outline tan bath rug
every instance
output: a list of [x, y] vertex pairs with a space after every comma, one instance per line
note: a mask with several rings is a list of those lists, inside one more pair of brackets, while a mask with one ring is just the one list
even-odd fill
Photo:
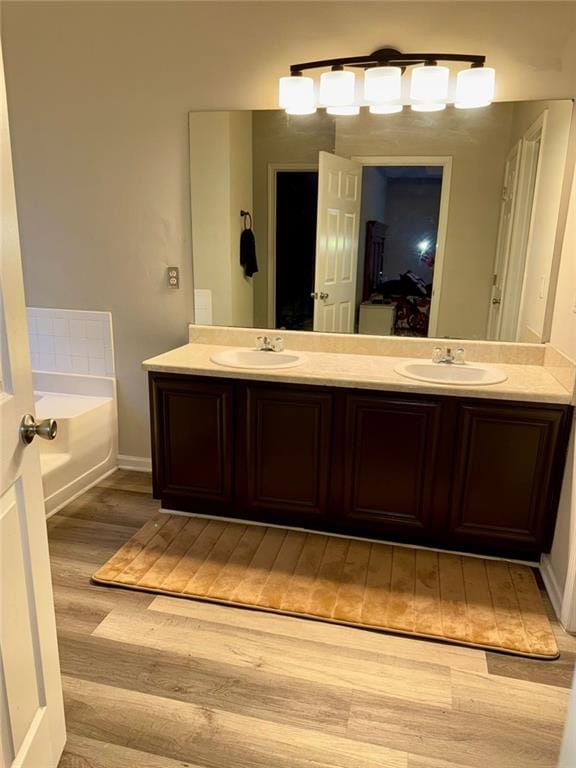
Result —
[[298, 531], [160, 513], [139, 530], [93, 577], [94, 582], [171, 595], [221, 602], [463, 644], [541, 658], [557, 658], [558, 650], [534, 575], [529, 567], [510, 563]]

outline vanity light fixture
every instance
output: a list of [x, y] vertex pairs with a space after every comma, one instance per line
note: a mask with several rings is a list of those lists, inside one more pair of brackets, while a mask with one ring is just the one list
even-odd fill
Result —
[[355, 85], [356, 77], [354, 73], [348, 70], [344, 70], [343, 66], [333, 66], [330, 72], [325, 72], [321, 75], [320, 80], [319, 101], [320, 105], [329, 108], [354, 106], [355, 96]]
[[[457, 73], [455, 93], [455, 106], [461, 109], [483, 107], [492, 103], [495, 86], [495, 70], [484, 66], [485, 55], [422, 53], [404, 53], [392, 48], [381, 48], [370, 55], [314, 61], [291, 65], [289, 76], [280, 78], [279, 104], [289, 114], [312, 114], [318, 106], [325, 107], [328, 114], [339, 115], [358, 115], [361, 106], [367, 106], [372, 114], [393, 114], [401, 111], [402, 76], [407, 69], [411, 69], [410, 90], [410, 106], [415, 111], [439, 111], [445, 109], [449, 99], [450, 85], [450, 69], [439, 62], [469, 63], [470, 67]], [[351, 68], [364, 69], [363, 98], [357, 98], [356, 77]], [[321, 75], [317, 100], [315, 94], [315, 83], [312, 77], [303, 75], [304, 70], [326, 69]]]
[[440, 111], [445, 109], [448, 97], [450, 71], [448, 67], [431, 64], [426, 64], [413, 69], [411, 77], [410, 89], [411, 107], [413, 111]]
[[338, 116], [357, 116], [360, 112], [360, 107], [356, 105], [349, 106], [339, 106], [327, 107], [326, 110], [327, 114]]
[[475, 68], [460, 71], [457, 76], [456, 87], [456, 97], [455, 106], [460, 109], [473, 108], [477, 108], [489, 105], [493, 98], [495, 86], [495, 69], [487, 67]]

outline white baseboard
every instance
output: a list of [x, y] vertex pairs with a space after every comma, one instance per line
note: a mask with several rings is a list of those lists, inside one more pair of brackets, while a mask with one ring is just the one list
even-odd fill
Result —
[[151, 458], [118, 454], [118, 468], [121, 469], [144, 472], [152, 472], [152, 465]]
[[541, 559], [540, 566], [540, 572], [549, 597], [557, 617], [560, 621], [561, 616], [563, 595], [552, 566], [551, 562], [550, 555], [544, 554]]

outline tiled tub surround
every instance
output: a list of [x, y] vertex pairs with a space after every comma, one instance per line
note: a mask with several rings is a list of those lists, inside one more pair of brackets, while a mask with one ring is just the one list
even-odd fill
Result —
[[111, 313], [107, 312], [28, 307], [27, 311], [30, 343], [33, 370], [99, 376], [114, 376], [115, 372]]
[[[293, 383], [325, 385], [388, 391], [414, 392], [524, 401], [569, 404], [572, 399], [572, 391], [569, 387], [572, 368], [569, 360], [558, 354], [547, 353], [554, 365], [549, 368], [546, 364], [546, 346], [538, 345], [434, 339], [426, 340], [417, 339], [280, 332], [286, 343], [286, 349], [304, 352], [304, 361], [298, 367], [274, 370], [231, 369], [215, 364], [209, 359], [213, 353], [231, 346], [254, 347], [255, 336], [264, 333], [279, 334], [274, 331], [190, 326], [190, 343], [144, 362], [144, 369], [165, 372]], [[484, 386], [469, 386], [427, 383], [408, 379], [395, 372], [394, 367], [405, 358], [430, 358], [435, 346], [465, 347], [467, 360], [495, 364], [508, 376], [507, 380], [500, 384]]]

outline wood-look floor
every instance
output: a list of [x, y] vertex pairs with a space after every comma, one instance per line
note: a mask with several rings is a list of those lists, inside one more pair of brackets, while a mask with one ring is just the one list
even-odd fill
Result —
[[63, 768], [555, 768], [576, 654], [576, 639], [554, 625], [562, 655], [558, 661], [538, 661], [249, 610], [91, 585], [90, 577], [159, 507], [151, 497], [148, 475], [120, 471], [49, 519], [49, 534], [69, 742], [59, 765]]

